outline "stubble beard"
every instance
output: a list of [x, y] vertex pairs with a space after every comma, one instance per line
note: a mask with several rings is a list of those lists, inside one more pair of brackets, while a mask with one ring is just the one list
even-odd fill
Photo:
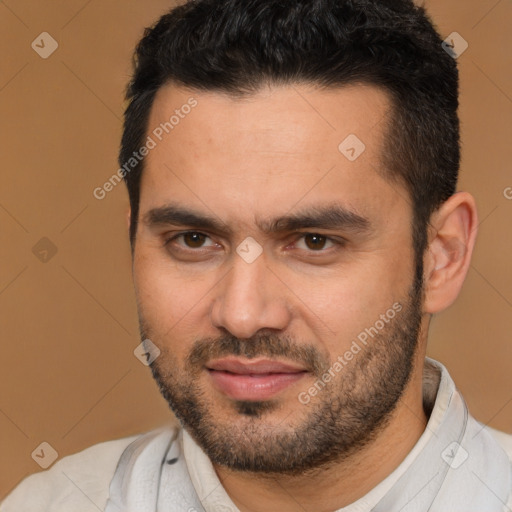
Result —
[[290, 404], [274, 399], [262, 401], [233, 401], [229, 420], [221, 423], [214, 407], [199, 384], [200, 375], [204, 379], [205, 363], [214, 358], [229, 356], [283, 358], [300, 363], [318, 380], [332, 364], [312, 345], [297, 344], [289, 338], [272, 335], [259, 335], [249, 339], [241, 339], [228, 335], [219, 338], [196, 340], [183, 364], [175, 359], [169, 349], [169, 343], [152, 336], [152, 329], [140, 318], [142, 340], [149, 337], [161, 350], [161, 354], [150, 366], [161, 393], [182, 425], [214, 463], [233, 470], [293, 476], [325, 468], [349, 457], [375, 439], [386, 426], [410, 379], [421, 326], [422, 284], [417, 277], [405, 299], [401, 302], [403, 309], [378, 333], [354, 357], [306, 406], [297, 399], [292, 405], [291, 422], [278, 424], [268, 420], [272, 414], [287, 408]]

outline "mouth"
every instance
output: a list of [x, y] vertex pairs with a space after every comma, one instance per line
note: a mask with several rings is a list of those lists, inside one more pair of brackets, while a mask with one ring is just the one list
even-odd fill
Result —
[[302, 379], [308, 372], [304, 368], [287, 363], [266, 359], [254, 360], [243, 360], [236, 358], [227, 358], [225, 359], [215, 360], [207, 364], [206, 368], [212, 380], [213, 386], [219, 391], [230, 398], [237, 400], [255, 401], [268, 399]]

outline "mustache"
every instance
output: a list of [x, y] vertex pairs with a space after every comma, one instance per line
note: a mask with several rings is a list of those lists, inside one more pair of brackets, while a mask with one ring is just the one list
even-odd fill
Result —
[[319, 377], [324, 374], [329, 367], [329, 362], [313, 345], [299, 345], [291, 341], [288, 337], [282, 338], [264, 334], [245, 339], [240, 339], [234, 336], [228, 335], [217, 338], [209, 338], [198, 340], [194, 343], [187, 359], [187, 367], [194, 373], [199, 373], [209, 361], [226, 356], [240, 356], [250, 359], [258, 357], [265, 357], [270, 359], [281, 358], [297, 363], [308, 371]]

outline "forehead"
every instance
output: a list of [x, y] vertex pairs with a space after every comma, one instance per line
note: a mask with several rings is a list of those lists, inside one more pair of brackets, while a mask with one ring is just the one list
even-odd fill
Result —
[[[337, 147], [343, 136], [351, 133], [358, 134], [372, 145], [381, 133], [390, 105], [390, 97], [384, 90], [375, 86], [362, 84], [326, 89], [298, 84], [283, 86], [265, 87], [257, 93], [238, 97], [219, 92], [190, 90], [168, 84], [157, 92], [151, 111], [148, 127], [149, 132], [167, 123], [174, 117], [169, 135], [177, 142], [187, 142], [196, 148], [208, 151], [210, 144], [219, 144], [228, 149], [232, 147], [234, 151], [245, 145], [245, 150], [258, 152], [264, 148], [269, 152], [288, 151], [295, 153], [308, 153], [316, 148], [337, 151]], [[239, 136], [234, 140], [230, 137], [234, 131]], [[197, 103], [192, 109], [187, 106], [192, 103]]]
[[391, 103], [387, 94], [379, 88], [368, 85], [354, 85], [333, 89], [323, 89], [298, 84], [263, 89], [258, 93], [239, 98], [216, 92], [194, 91], [168, 84], [158, 91], [150, 113], [147, 134], [156, 145], [147, 155], [141, 185], [141, 211], [161, 206], [173, 199], [228, 216], [236, 214], [237, 220], [264, 217], [267, 212], [289, 210], [299, 203], [305, 206], [317, 206], [318, 201], [330, 202], [341, 200], [346, 206], [358, 211], [377, 212], [406, 194], [380, 176], [382, 170], [381, 155]]

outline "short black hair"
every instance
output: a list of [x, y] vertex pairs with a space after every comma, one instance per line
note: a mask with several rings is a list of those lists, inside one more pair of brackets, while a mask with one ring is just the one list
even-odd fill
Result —
[[[409, 193], [413, 212], [413, 242], [417, 258], [422, 257], [427, 244], [427, 227], [431, 214], [456, 191], [460, 156], [458, 105], [458, 73], [455, 60], [442, 47], [442, 41], [425, 9], [408, 0], [191, 0], [167, 12], [152, 28], [147, 28], [135, 51], [133, 78], [127, 87], [124, 128], [118, 164], [124, 165], [146, 140], [150, 112], [156, 93], [164, 84], [171, 83], [200, 91], [215, 91], [239, 97], [256, 93], [265, 85], [309, 84], [329, 88], [352, 84], [371, 84], [389, 93], [392, 109], [386, 123], [386, 140], [382, 152], [383, 171], [389, 178], [403, 184]], [[139, 212], [140, 181], [144, 163], [142, 158], [124, 178], [127, 184], [132, 214], [130, 237], [133, 249]]]

